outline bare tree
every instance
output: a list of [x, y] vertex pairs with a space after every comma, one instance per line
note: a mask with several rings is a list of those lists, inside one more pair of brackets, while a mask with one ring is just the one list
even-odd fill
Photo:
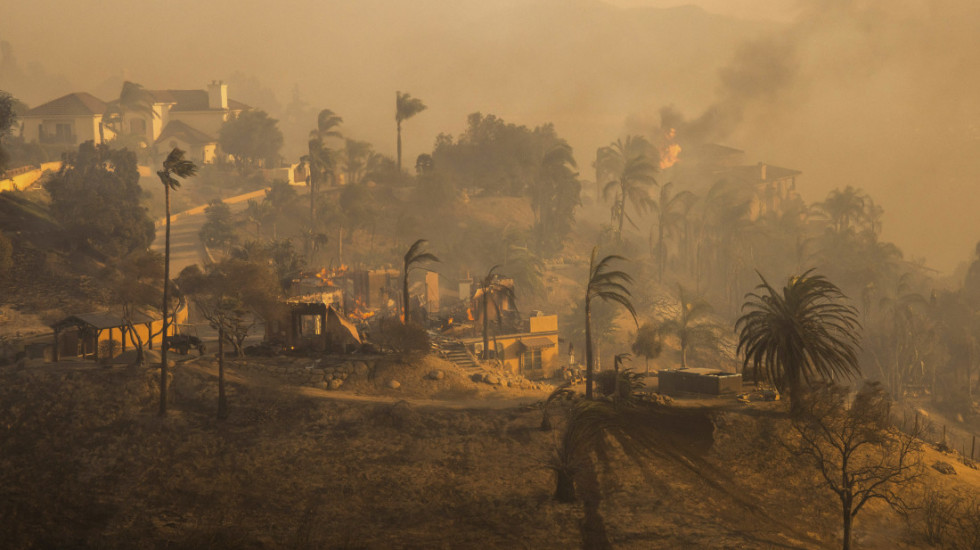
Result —
[[880, 385], [876, 383], [866, 383], [852, 399], [847, 388], [831, 384], [819, 387], [802, 399], [803, 414], [793, 420], [793, 430], [800, 438], [790, 446], [795, 453], [812, 463], [822, 476], [824, 485], [836, 495], [840, 501], [843, 532], [843, 550], [851, 548], [852, 527], [854, 518], [869, 501], [879, 499], [900, 510], [905, 506], [900, 495], [901, 490], [920, 475], [921, 462], [916, 427], [911, 434], [899, 430], [892, 424], [890, 414], [891, 401]]

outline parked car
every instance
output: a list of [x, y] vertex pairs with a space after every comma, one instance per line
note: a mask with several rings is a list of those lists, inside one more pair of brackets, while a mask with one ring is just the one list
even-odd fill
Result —
[[172, 335], [168, 340], [168, 349], [179, 353], [185, 355], [192, 349], [196, 349], [202, 357], [206, 352], [206, 345], [196, 336], [185, 334]]

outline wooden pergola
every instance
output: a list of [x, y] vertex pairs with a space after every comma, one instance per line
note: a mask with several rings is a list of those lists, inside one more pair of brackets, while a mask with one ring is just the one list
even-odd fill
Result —
[[[99, 341], [103, 332], [108, 331], [109, 340], [113, 340], [114, 331], [118, 331], [122, 347], [121, 351], [126, 352], [129, 323], [124, 319], [108, 312], [93, 312], [82, 314], [72, 315], [50, 325], [54, 332], [54, 343], [53, 360], [57, 362], [60, 358], [62, 334], [73, 329], [78, 331], [80, 354], [85, 359], [90, 353], [94, 360], [99, 361]], [[141, 312], [136, 312], [133, 317], [133, 325], [146, 325], [147, 333], [151, 335], [153, 318]], [[149, 346], [152, 350], [152, 338], [149, 338]]]

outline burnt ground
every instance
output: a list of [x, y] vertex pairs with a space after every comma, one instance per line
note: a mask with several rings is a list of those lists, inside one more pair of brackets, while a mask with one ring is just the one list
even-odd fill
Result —
[[[414, 385], [409, 395], [371, 390], [371, 384], [352, 384], [347, 394], [293, 386], [269, 375], [229, 366], [230, 418], [215, 421], [215, 368], [210, 360], [178, 365], [174, 372], [174, 404], [166, 420], [156, 417], [155, 371], [118, 366], [44, 365], [0, 369], [0, 539], [9, 548], [549, 548], [602, 547], [607, 541], [613, 548], [833, 548], [839, 544], [832, 495], [820, 491], [811, 474], [787, 456], [777, 441], [785, 419], [779, 403], [721, 412], [703, 408], [709, 436], [699, 438], [705, 452], [684, 460], [657, 453], [637, 466], [615, 450], [578, 484], [582, 500], [566, 505], [553, 501], [554, 479], [546, 464], [558, 436], [539, 429], [541, 411], [527, 402], [542, 398], [543, 392], [494, 397], [492, 389]], [[909, 538], [899, 517], [877, 504], [857, 518], [857, 543], [864, 548], [922, 548], [922, 542]], [[957, 474], [935, 482], [980, 485], [980, 474], [956, 463]], [[664, 451], [672, 448], [674, 435], [691, 437], [691, 426], [679, 421], [664, 442]], [[419, 375], [423, 367], [407, 365], [401, 379]]]

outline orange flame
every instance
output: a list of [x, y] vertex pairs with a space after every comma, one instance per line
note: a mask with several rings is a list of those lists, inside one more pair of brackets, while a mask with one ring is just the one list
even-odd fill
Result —
[[475, 319], [473, 315], [472, 310], [469, 308], [468, 307], [466, 312], [467, 314], [467, 319], [470, 321], [474, 321]]
[[681, 149], [679, 145], [673, 142], [673, 140], [676, 134], [676, 130], [672, 128], [664, 135], [668, 143], [660, 149], [660, 159], [659, 168], [663, 170], [671, 167], [678, 162]]

